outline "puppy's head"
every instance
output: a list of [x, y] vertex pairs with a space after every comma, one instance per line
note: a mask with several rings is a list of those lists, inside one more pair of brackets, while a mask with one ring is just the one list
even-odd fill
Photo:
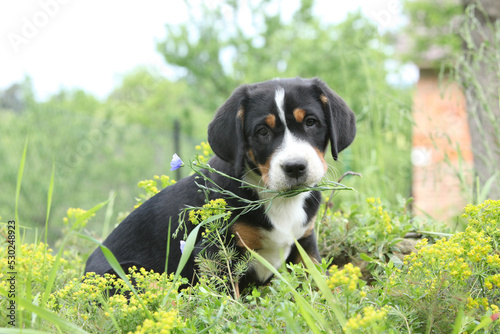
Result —
[[236, 174], [240, 177], [246, 167], [258, 174], [269, 189], [280, 191], [304, 185], [310, 186], [319, 182], [327, 170], [327, 165], [324, 159], [326, 148], [330, 142], [332, 155], [336, 160], [339, 153], [353, 141], [356, 131], [354, 114], [340, 97], [319, 79], [280, 79], [249, 85], [243, 85], [236, 89], [231, 96], [218, 110], [208, 129], [208, 140], [216, 155], [234, 166]]

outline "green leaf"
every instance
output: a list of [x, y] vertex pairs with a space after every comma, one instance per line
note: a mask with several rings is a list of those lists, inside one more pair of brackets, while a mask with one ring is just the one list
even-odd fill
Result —
[[458, 334], [462, 333], [465, 323], [466, 325], [467, 319], [464, 312], [463, 307], [459, 310], [459, 312], [455, 320], [454, 326], [453, 329], [452, 334]]
[[360, 256], [362, 260], [369, 262], [375, 262], [375, 259], [374, 259], [366, 254], [364, 253], [360, 253]]
[[484, 184], [481, 188], [478, 181], [478, 187], [477, 200], [476, 198], [477, 203], [481, 203], [485, 201], [488, 197], [489, 191], [490, 193], [491, 188], [498, 177], [499, 177], [500, 173], [499, 171], [496, 171]]
[[[25, 143], [21, 160], [19, 168], [18, 167], [18, 172], [16, 184], [15, 205], [15, 220], [18, 227], [19, 225], [18, 207], [19, 203], [20, 191], [21, 187], [25, 164], [28, 144], [28, 136], [26, 136]], [[20, 237], [19, 228], [15, 228], [15, 236], [17, 241], [21, 241]], [[20, 257], [22, 256], [21, 249], [21, 247], [18, 247], [18, 251], [17, 256]]]
[[45, 240], [45, 244], [48, 244], [47, 240], [48, 234], [48, 222], [49, 220], [52, 203], [53, 192], [54, 186], [55, 164], [55, 163], [53, 163], [52, 171], [49, 186], [47, 198], [47, 209], [46, 213], [45, 230], [45, 234], [44, 236]]
[[109, 198], [109, 199], [98, 204], [84, 213], [85, 214], [80, 215], [76, 221], [73, 225], [71, 229], [72, 231], [80, 227], [82, 222], [88, 219], [94, 214], [107, 204], [109, 203], [112, 198]]
[[490, 325], [493, 321], [490, 315], [487, 315], [483, 317], [480, 322], [475, 328], [472, 332], [471, 334], [473, 334], [482, 329], [485, 328]]
[[293, 287], [279, 272], [279, 271], [264, 258], [254, 251], [245, 246], [247, 249], [255, 259], [256, 259], [261, 263], [288, 286], [296, 301], [302, 311], [302, 315], [305, 319], [306, 322], [314, 333], [322, 333], [317, 324], [318, 323], [324, 328], [326, 328], [326, 322], [323, 316], [314, 309]]
[[186, 264], [194, 249], [199, 231], [202, 226], [216, 220], [226, 217], [228, 213], [223, 213], [216, 215], [212, 216], [203, 221], [191, 231], [186, 241], [183, 252], [176, 271], [174, 281], [179, 277], [182, 270]]
[[302, 260], [306, 266], [313, 279], [316, 283], [318, 287], [327, 301], [329, 306], [334, 313], [337, 320], [342, 327], [343, 328], [347, 322], [345, 316], [335, 299], [332, 292], [329, 287], [324, 277], [318, 270], [313, 262], [310, 257], [300, 244], [295, 239], [295, 244], [301, 256]]
[[110, 224], [113, 211], [115, 196], [116, 198], [116, 192], [112, 191], [110, 191], [108, 199], [109, 203], [106, 209], [106, 211], [103, 225], [102, 238], [104, 239], [108, 234]]
[[390, 257], [390, 261], [388, 265], [392, 269], [394, 266], [398, 268], [401, 268], [404, 264], [399, 257], [393, 254], [391, 254]]

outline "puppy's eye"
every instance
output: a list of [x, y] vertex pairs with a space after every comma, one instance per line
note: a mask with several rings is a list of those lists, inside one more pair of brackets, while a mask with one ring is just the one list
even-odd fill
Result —
[[312, 127], [316, 125], [317, 124], [317, 120], [313, 118], [307, 118], [305, 122], [305, 125], [308, 127]]
[[257, 134], [261, 137], [266, 138], [270, 135], [270, 131], [267, 127], [263, 127], [257, 130]]

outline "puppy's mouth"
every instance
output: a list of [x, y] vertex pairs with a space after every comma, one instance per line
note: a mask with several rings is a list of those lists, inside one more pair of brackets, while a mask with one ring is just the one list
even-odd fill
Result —
[[306, 191], [307, 191], [311, 188], [316, 186], [318, 184], [315, 182], [308, 183], [304, 182], [289, 182], [288, 184], [278, 187], [275, 188], [277, 189], [271, 189], [274, 187], [269, 187], [271, 191], [272, 190], [281, 193], [300, 193]]

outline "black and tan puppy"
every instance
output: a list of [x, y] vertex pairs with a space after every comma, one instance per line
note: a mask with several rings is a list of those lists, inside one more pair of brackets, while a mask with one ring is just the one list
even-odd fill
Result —
[[[323, 156], [329, 142], [333, 159], [354, 140], [356, 130], [354, 114], [340, 97], [319, 79], [278, 79], [260, 83], [240, 86], [218, 110], [208, 129], [208, 140], [216, 156], [209, 161], [210, 166], [224, 173], [274, 191], [281, 191], [303, 186], [315, 186], [323, 177], [328, 169]], [[167, 234], [176, 230], [180, 211], [188, 206], [199, 207], [205, 203], [205, 195], [198, 191], [194, 175], [183, 179], [154, 196], [129, 215], [102, 243], [111, 250], [125, 271], [132, 266], [141, 267], [158, 272], [164, 272], [166, 263], [169, 272], [175, 272], [181, 255], [180, 240], [182, 233], [175, 239]], [[294, 243], [295, 238], [314, 260], [321, 261], [314, 233], [314, 220], [321, 200], [319, 191], [307, 191], [293, 197], [280, 197], [272, 201], [271, 207], [264, 206], [240, 216], [228, 229], [229, 233], [236, 236], [226, 240], [242, 254], [246, 251], [244, 245], [253, 249], [278, 268], [286, 261], [297, 263], [302, 261]], [[245, 199], [257, 200], [270, 194], [259, 193], [231, 179], [204, 171], [213, 182]], [[250, 284], [263, 285], [271, 279], [272, 273], [257, 261], [252, 261], [239, 283], [240, 291]], [[217, 250], [214, 245], [208, 245], [200, 234], [195, 249], [181, 274], [193, 282], [197, 282], [195, 258], [200, 251], [213, 252]], [[101, 274], [114, 272], [98, 247], [87, 260], [85, 271]], [[229, 207], [244, 207], [235, 198], [226, 198]], [[170, 237], [169, 257], [167, 262], [167, 241]], [[193, 228], [187, 221], [188, 234]], [[211, 198], [222, 197], [217, 192]]]

